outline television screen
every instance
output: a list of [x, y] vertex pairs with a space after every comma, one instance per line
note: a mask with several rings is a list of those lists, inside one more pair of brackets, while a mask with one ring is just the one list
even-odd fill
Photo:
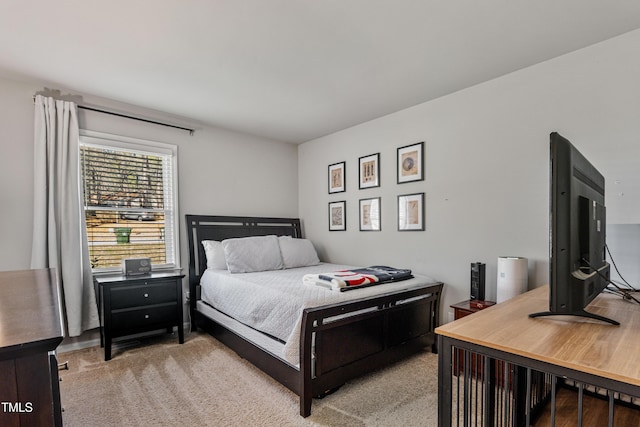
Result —
[[614, 324], [620, 323], [587, 311], [586, 307], [609, 283], [609, 265], [605, 256], [606, 235], [605, 180], [602, 174], [565, 138], [555, 132], [550, 134], [550, 281], [549, 312], [532, 313], [530, 317], [537, 317], [555, 315], [573, 315], [591, 318]]

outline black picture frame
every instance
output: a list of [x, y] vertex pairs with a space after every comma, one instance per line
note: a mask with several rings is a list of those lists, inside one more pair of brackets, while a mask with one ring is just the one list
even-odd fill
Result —
[[380, 186], [380, 153], [376, 153], [365, 156], [359, 157], [359, 189], [373, 188]]
[[346, 231], [346, 201], [336, 201], [334, 202], [329, 202], [328, 206], [329, 208], [328, 217], [329, 227], [329, 231]]
[[359, 199], [359, 227], [360, 231], [381, 231], [381, 197], [374, 197], [376, 198]]
[[425, 211], [424, 207], [425, 193], [418, 193], [399, 195], [398, 198], [397, 214], [398, 220], [398, 231], [425, 231]]
[[346, 190], [346, 162], [337, 162], [339, 163], [330, 164], [328, 167], [328, 192], [329, 194], [345, 192]]
[[397, 148], [397, 183], [399, 184], [424, 180], [424, 142], [416, 143]]

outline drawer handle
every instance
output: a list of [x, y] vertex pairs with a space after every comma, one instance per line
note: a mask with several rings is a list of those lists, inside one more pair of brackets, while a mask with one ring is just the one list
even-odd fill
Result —
[[145, 293], [144, 296], [146, 298], [148, 298], [149, 294], [147, 293]]
[[151, 317], [147, 314], [145, 314], [145, 319], [149, 319]]

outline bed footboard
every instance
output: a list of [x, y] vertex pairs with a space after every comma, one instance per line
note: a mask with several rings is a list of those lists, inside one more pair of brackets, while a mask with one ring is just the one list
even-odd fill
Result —
[[300, 414], [305, 417], [310, 415], [312, 398], [324, 394], [351, 379], [380, 368], [428, 346], [437, 353], [434, 329], [438, 326], [440, 297], [442, 289], [442, 282], [403, 292], [362, 299], [354, 302], [304, 309], [302, 321], [300, 356]]

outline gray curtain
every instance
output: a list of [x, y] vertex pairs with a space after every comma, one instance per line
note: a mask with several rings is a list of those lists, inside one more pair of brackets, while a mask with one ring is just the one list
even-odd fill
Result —
[[81, 200], [79, 168], [79, 132], [76, 103], [36, 95], [35, 102], [34, 155], [34, 219], [31, 268], [55, 268], [58, 276], [66, 329], [69, 336], [78, 336], [85, 330], [95, 328], [99, 326], [86, 237], [86, 228]]

